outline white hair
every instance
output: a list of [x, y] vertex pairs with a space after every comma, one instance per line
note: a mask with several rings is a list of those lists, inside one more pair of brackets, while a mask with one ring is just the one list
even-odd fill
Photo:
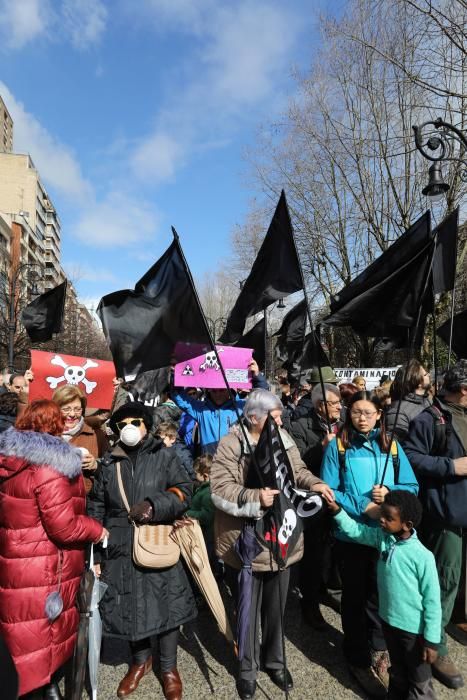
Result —
[[[317, 404], [326, 400], [327, 399], [323, 396], [323, 392], [320, 384], [314, 387], [312, 391], [311, 397], [312, 405], [316, 409]], [[324, 387], [325, 395], [329, 392], [335, 395], [340, 401], [341, 397], [340, 392], [338, 388], [333, 384], [328, 383], [324, 383]]]
[[283, 407], [279, 398], [266, 389], [256, 389], [251, 392], [244, 405], [243, 414], [248, 421], [252, 415], [255, 415], [258, 420], [264, 417], [271, 411], [280, 409], [281, 411]]

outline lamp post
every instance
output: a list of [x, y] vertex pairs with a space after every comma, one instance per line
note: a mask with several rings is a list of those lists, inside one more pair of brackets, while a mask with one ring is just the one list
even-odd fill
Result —
[[[455, 162], [461, 164], [460, 177], [463, 182], [467, 182], [467, 137], [463, 132], [453, 125], [439, 118], [433, 121], [428, 121], [418, 126], [413, 126], [416, 147], [423, 156], [432, 163], [429, 169], [429, 181], [422, 191], [424, 195], [431, 197], [435, 201], [440, 200], [450, 188], [449, 184], [444, 181], [440, 162]], [[459, 152], [456, 156], [456, 147], [459, 147]]]
[[[8, 366], [10, 372], [14, 372], [14, 343], [17, 320], [15, 312], [16, 292], [18, 281], [23, 270], [30, 268], [37, 267], [39, 263], [22, 263], [14, 271], [11, 277], [10, 288], [8, 335]], [[36, 277], [32, 279], [31, 294], [36, 297], [39, 293], [37, 289]]]

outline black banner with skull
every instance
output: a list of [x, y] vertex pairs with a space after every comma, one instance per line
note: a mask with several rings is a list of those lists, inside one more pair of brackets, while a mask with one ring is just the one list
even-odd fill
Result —
[[273, 504], [255, 524], [256, 535], [262, 544], [267, 547], [279, 568], [286, 567], [289, 553], [293, 551], [303, 530], [302, 519], [316, 516], [322, 510], [322, 499], [318, 494], [297, 488], [293, 471], [277, 425], [269, 414], [250, 464], [245, 486], [249, 488], [268, 488], [280, 490], [279, 494], [275, 496]]

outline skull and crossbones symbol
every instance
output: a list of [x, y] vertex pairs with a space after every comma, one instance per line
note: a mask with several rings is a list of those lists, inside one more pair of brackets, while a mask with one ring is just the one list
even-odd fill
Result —
[[281, 548], [281, 552], [283, 557], [285, 557], [289, 546], [288, 542], [297, 524], [297, 515], [293, 509], [287, 509], [284, 513], [283, 521], [278, 534], [278, 541]]
[[85, 363], [81, 366], [75, 365], [68, 365], [59, 355], [55, 355], [51, 360], [51, 364], [64, 368], [63, 374], [57, 377], [48, 376], [45, 380], [53, 391], [62, 382], [72, 385], [77, 385], [81, 382], [84, 386], [87, 394], [91, 393], [97, 385], [97, 382], [91, 381], [86, 378], [86, 370], [100, 365], [92, 360], [86, 359]]
[[[199, 367], [200, 372], [204, 372], [208, 369], [213, 369], [217, 371], [220, 371], [220, 366], [217, 360], [216, 351], [210, 351], [205, 354], [205, 358], [203, 363]], [[222, 351], [221, 347], [218, 352]]]

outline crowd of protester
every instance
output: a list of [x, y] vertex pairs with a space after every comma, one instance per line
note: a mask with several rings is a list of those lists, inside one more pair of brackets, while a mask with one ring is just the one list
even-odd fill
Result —
[[380, 386], [369, 392], [363, 375], [339, 384], [331, 367], [315, 368], [294, 381], [283, 375], [268, 383], [254, 360], [250, 364], [253, 390], [243, 398], [224, 389], [198, 390], [167, 385], [155, 408], [130, 399], [123, 383], [116, 380], [112, 412], [91, 412], [78, 386], [57, 388], [51, 400], [27, 402], [32, 373], [3, 375], [0, 388], [0, 645], [4, 674], [17, 675], [18, 687], [9, 697], [61, 699], [59, 681], [74, 652], [79, 616], [75, 601], [81, 575], [93, 543], [95, 573], [109, 586], [100, 604], [104, 635], [127, 641], [133, 658], [116, 691], [119, 698], [130, 696], [153, 667], [153, 653], [157, 647], [165, 698], [180, 700], [184, 687], [177, 668], [179, 629], [196, 617], [197, 592], [181, 561], [164, 569], [141, 569], [132, 561], [133, 524], [173, 523], [186, 516], [200, 521], [212, 567], [218, 579], [224, 576], [235, 599], [237, 571], [242, 567], [234, 547], [245, 524], [261, 518], [279, 492], [273, 489], [250, 488], [246, 482], [251, 456], [269, 414], [277, 426], [298, 487], [320, 494], [324, 504], [321, 516], [306, 519], [303, 533], [288, 554], [287, 565], [280, 569], [262, 543], [254, 560], [249, 633], [243, 658], [238, 662], [237, 692], [243, 700], [254, 698], [259, 670], [265, 670], [278, 688], [292, 690], [294, 678], [284, 662], [281, 618], [285, 610], [291, 570], [295, 565], [303, 622], [324, 635], [328, 626], [320, 606], [328, 603], [341, 611], [344, 656], [351, 674], [370, 697], [402, 700], [435, 699], [432, 676], [453, 690], [463, 686], [463, 677], [449, 656], [445, 630], [451, 620], [461, 579], [464, 532], [467, 526], [467, 361], [461, 360], [447, 371], [439, 387], [433, 387], [429, 372], [415, 359], [398, 369], [393, 382], [383, 376]]

